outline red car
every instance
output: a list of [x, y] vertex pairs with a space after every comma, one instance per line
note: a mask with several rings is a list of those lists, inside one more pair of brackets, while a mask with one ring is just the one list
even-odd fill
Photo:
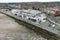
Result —
[[54, 12], [54, 16], [59, 16], [59, 10], [51, 10]]

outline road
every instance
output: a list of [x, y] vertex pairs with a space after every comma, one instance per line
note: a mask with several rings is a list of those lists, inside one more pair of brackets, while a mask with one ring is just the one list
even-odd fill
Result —
[[27, 28], [23, 26], [18, 24], [18, 23], [15, 22], [15, 20], [5, 15], [0, 13], [0, 40], [48, 40], [42, 37], [42, 36], [35, 33], [34, 31]]

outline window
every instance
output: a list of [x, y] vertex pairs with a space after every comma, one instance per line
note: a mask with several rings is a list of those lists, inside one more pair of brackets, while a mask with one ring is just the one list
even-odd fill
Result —
[[30, 20], [30, 18], [27, 19]]
[[13, 9], [8, 9], [11, 11]]
[[20, 12], [15, 12], [18, 13]]
[[24, 18], [26, 18], [26, 15], [23, 15]]
[[47, 18], [42, 19], [45, 20], [47, 20]]
[[17, 16], [17, 14], [14, 15]]
[[41, 23], [41, 21], [38, 22]]
[[19, 17], [22, 17], [20, 14]]
[[31, 19], [31, 21], [36, 22], [36, 19]]
[[6, 11], [8, 11], [7, 9]]

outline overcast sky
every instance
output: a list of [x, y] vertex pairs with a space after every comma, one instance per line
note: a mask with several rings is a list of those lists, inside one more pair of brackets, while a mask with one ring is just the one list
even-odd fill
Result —
[[59, 3], [60, 0], [0, 0], [0, 3], [4, 3], [15, 2], [53, 2], [58, 1]]

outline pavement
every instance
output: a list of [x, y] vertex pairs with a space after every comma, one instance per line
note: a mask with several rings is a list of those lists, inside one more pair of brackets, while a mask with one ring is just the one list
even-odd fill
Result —
[[0, 40], [48, 40], [42, 37], [42, 36], [35, 33], [34, 31], [27, 28], [23, 26], [18, 24], [18, 23], [15, 22], [15, 20], [5, 15], [0, 13]]

